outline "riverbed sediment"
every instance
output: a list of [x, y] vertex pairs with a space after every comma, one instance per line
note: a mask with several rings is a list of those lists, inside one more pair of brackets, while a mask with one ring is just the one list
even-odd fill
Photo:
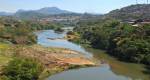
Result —
[[[91, 66], [96, 66], [96, 62], [95, 64], [94, 60], [86, 58], [85, 56], [80, 53], [76, 51], [71, 50], [64, 48], [48, 47], [43, 47], [39, 45], [31, 45], [33, 46], [29, 46], [19, 47], [17, 51], [19, 56], [24, 57], [33, 58], [37, 60], [42, 63], [45, 67], [45, 71], [46, 70], [44, 74], [50, 75], [51, 73], [51, 75], [56, 73], [59, 72], [66, 70], [71, 69], [82, 67]], [[43, 77], [42, 75], [41, 77]]]

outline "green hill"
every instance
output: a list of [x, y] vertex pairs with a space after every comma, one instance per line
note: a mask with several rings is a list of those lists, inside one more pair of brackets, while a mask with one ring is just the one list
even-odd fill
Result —
[[132, 20], [130, 19], [137, 19], [146, 18], [150, 18], [150, 4], [139, 4], [135, 5], [132, 5], [119, 9], [114, 10], [105, 15], [105, 17], [111, 17], [112, 18], [124, 20], [128, 19]]

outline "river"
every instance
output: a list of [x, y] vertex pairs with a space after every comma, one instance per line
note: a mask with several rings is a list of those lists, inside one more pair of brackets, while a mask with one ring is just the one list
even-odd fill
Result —
[[81, 46], [74, 43], [68, 41], [64, 39], [55, 39], [58, 38], [63, 38], [66, 34], [66, 32], [60, 33], [56, 33], [52, 30], [44, 30], [36, 33], [38, 37], [38, 44], [42, 45], [46, 47], [60, 47], [67, 48], [73, 50], [78, 51], [85, 55], [87, 57], [93, 57], [98, 60], [104, 60], [108, 63], [107, 64], [103, 64], [98, 67], [83, 68], [79, 69], [70, 70], [59, 73], [55, 75], [51, 76], [45, 80], [150, 80], [150, 74], [147, 74], [143, 72], [146, 71], [146, 70], [144, 65], [129, 63], [122, 62], [106, 54], [105, 51], [95, 49], [91, 48], [85, 48]]

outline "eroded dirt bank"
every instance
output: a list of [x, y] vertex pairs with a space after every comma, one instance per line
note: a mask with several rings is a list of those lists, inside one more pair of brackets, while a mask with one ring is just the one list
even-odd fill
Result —
[[49, 75], [57, 73], [65, 70], [77, 68], [89, 66], [96, 66], [96, 62], [95, 64], [94, 60], [86, 58], [85, 56], [80, 53], [76, 51], [71, 50], [63, 48], [46, 47], [43, 47], [39, 45], [33, 45], [31, 46], [26, 46], [18, 47], [16, 50], [17, 53], [16, 54], [22, 57], [25, 57], [34, 58], [40, 62], [45, 66], [45, 70], [41, 76], [41, 78], [46, 77], [44, 76], [49, 76]]
[[21, 45], [7, 45], [6, 49], [4, 46], [5, 50], [0, 50], [3, 55], [0, 55], [0, 58], [1, 62], [5, 62], [5, 63], [0, 65], [0, 73], [2, 67], [7, 65], [7, 63], [15, 57], [19, 57], [32, 58], [39, 61], [39, 63], [42, 63], [45, 68], [45, 69], [41, 75], [40, 78], [40, 80], [44, 80], [42, 79], [48, 76], [65, 70], [77, 68], [89, 66], [94, 66], [96, 65], [94, 61], [91, 59], [86, 58], [85, 56], [80, 53], [76, 51], [71, 50], [64, 48], [49, 47], [45, 47], [38, 45], [29, 45], [31, 46], [23, 45], [25, 46]]
[[71, 50], [63, 48], [62, 48], [46, 47], [46, 48], [39, 45], [32, 45], [34, 46], [23, 47], [18, 51], [19, 55], [28, 57], [32, 57], [37, 59], [41, 61], [44, 64], [50, 65], [48, 64], [52, 63], [67, 64], [82, 65], [95, 65], [95, 63], [91, 60], [85, 57], [83, 56], [85, 55], [83, 55], [78, 52]]

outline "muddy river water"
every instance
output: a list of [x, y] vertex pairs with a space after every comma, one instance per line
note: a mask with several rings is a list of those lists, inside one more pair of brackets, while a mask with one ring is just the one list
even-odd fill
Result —
[[[49, 80], [150, 80], [150, 74], [149, 74], [145, 72], [146, 70], [144, 65], [130, 63], [122, 62], [113, 57], [106, 54], [105, 51], [95, 49], [91, 48], [85, 48], [81, 46], [74, 43], [68, 41], [64, 39], [60, 39], [62, 38], [66, 35], [66, 32], [60, 33], [56, 33], [52, 30], [44, 30], [36, 33], [38, 37], [38, 44], [42, 45], [46, 47], [61, 47], [66, 48], [77, 51], [81, 52], [83, 54], [88, 57], [93, 57], [98, 60], [103, 60], [107, 61], [107, 64], [103, 64], [97, 67], [93, 67], [77, 69], [65, 71], [54, 75], [46, 79]], [[59, 39], [57, 39], [58, 37]]]

